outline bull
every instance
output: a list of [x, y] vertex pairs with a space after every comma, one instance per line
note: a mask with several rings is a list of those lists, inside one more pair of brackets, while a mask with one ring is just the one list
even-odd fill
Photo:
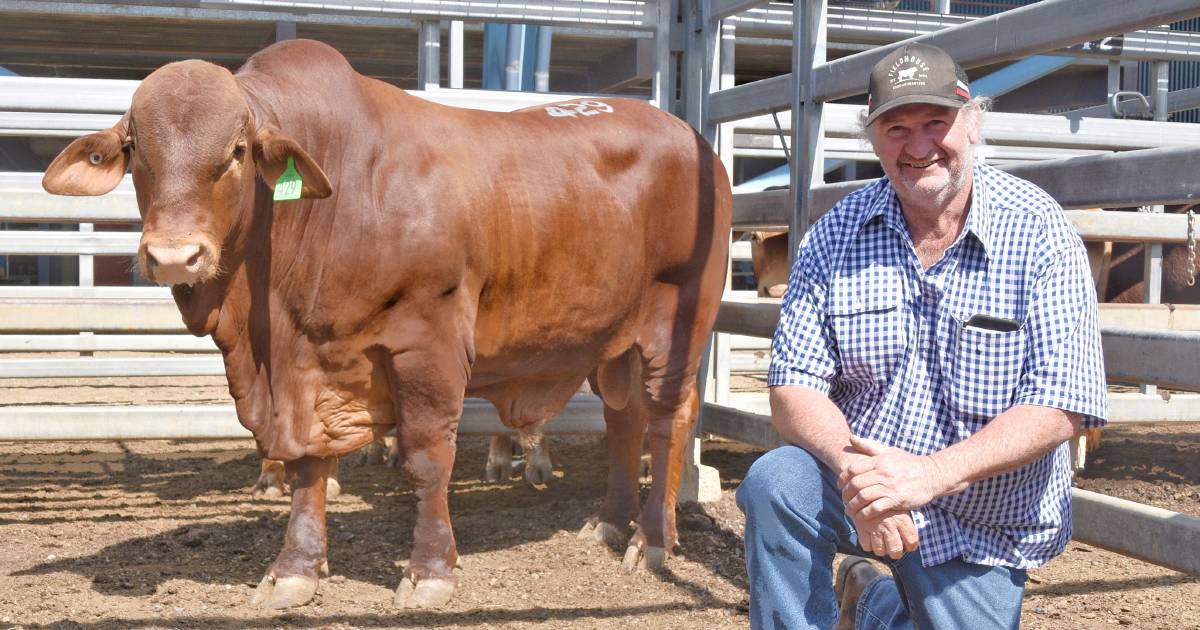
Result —
[[[675, 507], [686, 439], [699, 410], [695, 376], [723, 291], [732, 200], [727, 175], [708, 144], [685, 123], [643, 102], [613, 98], [573, 101], [506, 114], [443, 107], [356, 73], [337, 51], [317, 42], [291, 39], [258, 52], [235, 73], [197, 59], [169, 64], [150, 74], [136, 90], [130, 108], [114, 127], [74, 140], [47, 169], [42, 186], [53, 194], [102, 195], [115, 187], [130, 168], [144, 227], [137, 254], [144, 277], [169, 287], [185, 324], [194, 335], [211, 335], [222, 354], [239, 421], [253, 433], [261, 457], [283, 460], [292, 508], [283, 547], [255, 591], [253, 603], [273, 609], [310, 601], [326, 567], [325, 486], [334, 458], [364, 446], [395, 427], [406, 474], [417, 496], [413, 549], [394, 599], [400, 607], [437, 607], [452, 599], [458, 556], [446, 497], [464, 396], [485, 397], [526, 444], [536, 447], [543, 428], [587, 378], [604, 401], [609, 469], [604, 503], [580, 533], [587, 537], [627, 546], [626, 557], [659, 568], [677, 541]], [[638, 472], [643, 441], [653, 455], [652, 485], [644, 506], [639, 505]]]

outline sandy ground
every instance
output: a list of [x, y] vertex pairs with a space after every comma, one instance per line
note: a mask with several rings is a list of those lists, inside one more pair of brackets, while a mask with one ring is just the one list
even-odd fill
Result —
[[[724, 489], [720, 502], [681, 508], [681, 545], [665, 573], [624, 573], [613, 550], [576, 540], [576, 531], [601, 502], [605, 465], [602, 437], [555, 438], [556, 482], [540, 492], [519, 480], [492, 484], [480, 481], [487, 445], [482, 438], [462, 440], [450, 499], [455, 531], [464, 564], [457, 598], [444, 610], [405, 612], [391, 608], [392, 594], [410, 548], [415, 500], [396, 470], [379, 467], [342, 467], [343, 496], [330, 505], [330, 561], [332, 574], [309, 605], [279, 613], [256, 611], [247, 605], [252, 589], [281, 544], [287, 513], [286, 501], [252, 501], [248, 493], [259, 468], [249, 442], [27, 443], [0, 446], [0, 628], [313, 627], [579, 628], [745, 628], [746, 580], [741, 541], [743, 523], [731, 492], [760, 451], [727, 442], [707, 441], [703, 461], [720, 469]], [[1200, 628], [1200, 580], [1074, 542], [1061, 558], [1032, 573], [1023, 613], [1023, 627], [1057, 629], [1122, 626], [1138, 628]], [[1077, 483], [1082, 487], [1200, 516], [1200, 423], [1110, 428]], [[173, 382], [169, 379], [122, 379], [81, 387], [63, 382], [7, 382], [0, 405], [105, 401], [111, 404], [225, 400], [220, 378]]]

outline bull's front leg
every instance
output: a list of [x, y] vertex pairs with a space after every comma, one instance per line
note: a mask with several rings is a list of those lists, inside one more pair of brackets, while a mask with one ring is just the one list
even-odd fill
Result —
[[390, 373], [397, 423], [397, 442], [402, 454], [402, 469], [418, 500], [411, 559], [404, 570], [393, 603], [401, 608], [430, 608], [442, 606], [450, 600], [459, 580], [454, 573], [458, 558], [448, 507], [448, 489], [455, 457], [457, 428], [462, 411], [467, 369], [451, 352], [412, 350], [393, 357]]
[[320, 573], [327, 573], [327, 542], [325, 518], [327, 479], [335, 462], [333, 458], [305, 457], [284, 464], [287, 481], [292, 490], [291, 512], [283, 548], [256, 589], [252, 601], [254, 605], [270, 609], [275, 609], [303, 605], [316, 594]]

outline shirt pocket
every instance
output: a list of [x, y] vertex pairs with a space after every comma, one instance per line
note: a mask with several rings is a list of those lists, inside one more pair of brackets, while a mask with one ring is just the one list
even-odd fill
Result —
[[842, 378], [859, 383], [887, 383], [894, 377], [906, 344], [904, 316], [900, 296], [897, 292], [882, 290], [878, 287], [844, 286], [835, 288], [829, 308], [830, 324], [838, 354]]
[[952, 358], [950, 382], [950, 401], [954, 409], [968, 426], [968, 433], [973, 433], [994, 417], [1010, 407], [1022, 372], [1025, 354], [1025, 333], [1023, 329], [1004, 332], [965, 327], [960, 320], [955, 320], [955, 346], [949, 353]]

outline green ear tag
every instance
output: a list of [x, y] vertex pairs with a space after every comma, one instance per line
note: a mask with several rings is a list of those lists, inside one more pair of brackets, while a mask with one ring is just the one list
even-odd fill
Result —
[[273, 201], [283, 201], [299, 199], [301, 196], [303, 182], [301, 176], [295, 168], [293, 156], [289, 156], [287, 160], [287, 166], [285, 170], [278, 179], [275, 184]]

